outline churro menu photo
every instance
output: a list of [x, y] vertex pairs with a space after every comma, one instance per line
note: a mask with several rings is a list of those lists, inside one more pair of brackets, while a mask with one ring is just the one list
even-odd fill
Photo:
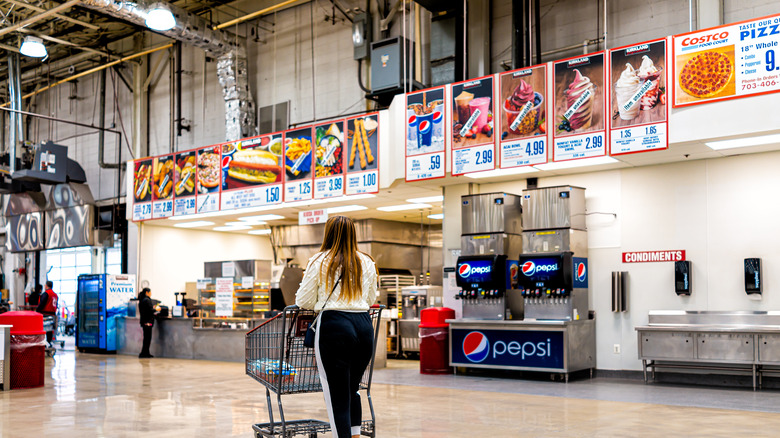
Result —
[[196, 213], [202, 213], [215, 211], [219, 210], [220, 206], [219, 198], [220, 196], [221, 172], [221, 145], [215, 145], [199, 149], [197, 156], [197, 192]]
[[378, 114], [374, 113], [352, 118], [347, 120], [347, 154], [345, 158], [347, 169], [346, 194], [374, 193], [378, 192], [378, 161], [379, 129]]
[[780, 91], [780, 60], [777, 56], [780, 43], [780, 14], [674, 36], [673, 40], [674, 52], [674, 106], [677, 107]]
[[286, 202], [312, 199], [313, 195], [313, 162], [312, 127], [307, 127], [299, 129], [287, 131], [285, 135], [285, 153], [284, 157], [285, 163], [285, 175], [286, 179], [284, 201]]
[[152, 218], [152, 181], [153, 159], [146, 159], [142, 160], [138, 160], [134, 162], [134, 176], [133, 197], [134, 201], [133, 210], [133, 221], [147, 220]]
[[495, 109], [493, 76], [480, 78], [458, 83], [452, 85], [452, 109], [450, 118], [452, 127], [452, 175], [460, 175], [466, 173], [495, 169], [494, 121]]
[[554, 63], [555, 109], [554, 119], [548, 121], [548, 127], [553, 130], [554, 145], [553, 152], [553, 161], [561, 161], [605, 155], [606, 150], [604, 145], [606, 124], [605, 117], [605, 87], [604, 52], [597, 53], [566, 59]]
[[284, 174], [282, 170], [282, 153], [283, 137], [281, 133], [250, 138], [223, 144], [221, 148], [222, 152], [222, 185], [221, 210], [252, 207], [281, 202], [281, 186]]
[[174, 155], [168, 155], [153, 158], [152, 187], [153, 209], [153, 218], [163, 218], [173, 216], [173, 202], [172, 198], [174, 185]]
[[664, 149], [668, 146], [667, 137], [667, 116], [668, 110], [666, 88], [666, 40], [663, 39], [614, 49], [610, 51], [610, 83], [612, 83], [610, 101], [611, 115], [610, 120], [610, 154], [615, 155]]

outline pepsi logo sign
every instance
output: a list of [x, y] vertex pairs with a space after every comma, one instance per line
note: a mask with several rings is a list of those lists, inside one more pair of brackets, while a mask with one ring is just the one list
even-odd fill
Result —
[[458, 272], [459, 276], [463, 277], [467, 277], [472, 274], [477, 274], [488, 273], [491, 271], [491, 267], [487, 266], [479, 267], [475, 266], [473, 267], [467, 263], [464, 263], [459, 266]]
[[419, 123], [419, 128], [420, 132], [426, 132], [430, 130], [431, 128], [431, 123], [427, 120], [423, 120], [423, 121]]
[[582, 262], [577, 263], [576, 272], [577, 280], [580, 282], [584, 282], [587, 274], [585, 264]]
[[523, 275], [530, 276], [538, 272], [550, 272], [558, 270], [558, 264], [537, 265], [532, 261], [528, 261], [523, 264], [522, 269]]
[[530, 261], [528, 261], [523, 264], [522, 269], [523, 274], [527, 276], [530, 276], [534, 274], [536, 270], [536, 266], [534, 262]]
[[463, 353], [468, 360], [472, 362], [477, 363], [484, 361], [487, 357], [489, 353], [489, 342], [486, 336], [482, 332], [474, 331], [466, 335], [462, 345]]

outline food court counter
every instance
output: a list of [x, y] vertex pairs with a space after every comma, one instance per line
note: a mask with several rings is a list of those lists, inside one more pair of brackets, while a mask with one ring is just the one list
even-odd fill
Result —
[[[245, 335], [250, 328], [245, 328], [240, 321], [234, 324], [235, 328], [217, 328], [197, 327], [198, 320], [193, 318], [166, 318], [156, 320], [153, 330], [150, 351], [153, 356], [160, 357], [243, 362], [245, 357]], [[141, 350], [143, 338], [143, 332], [137, 317], [127, 317], [118, 319], [118, 326], [119, 346], [118, 353], [122, 354], [137, 355]], [[256, 325], [265, 320], [251, 320]]]
[[588, 319], [575, 321], [526, 319], [517, 321], [507, 320], [454, 319], [445, 321], [449, 324], [450, 354], [450, 365], [454, 367], [500, 369], [562, 373], [567, 381], [569, 373], [588, 369], [593, 370], [596, 365], [596, 350], [595, 319]]

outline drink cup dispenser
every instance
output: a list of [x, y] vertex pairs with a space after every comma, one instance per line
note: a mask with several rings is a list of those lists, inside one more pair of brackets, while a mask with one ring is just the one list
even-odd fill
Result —
[[677, 295], [690, 295], [692, 287], [691, 282], [691, 261], [676, 261], [674, 265], [675, 273], [675, 291]]
[[749, 296], [760, 297], [762, 293], [762, 287], [763, 285], [761, 267], [761, 258], [745, 258], [744, 263], [745, 291]]

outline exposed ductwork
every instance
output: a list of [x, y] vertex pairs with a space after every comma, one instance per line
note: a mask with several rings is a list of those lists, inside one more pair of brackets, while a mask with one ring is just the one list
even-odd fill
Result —
[[[256, 133], [255, 118], [255, 106], [249, 88], [246, 54], [245, 48], [223, 31], [213, 29], [200, 17], [170, 3], [166, 3], [176, 18], [176, 26], [168, 31], [157, 32], [172, 39], [186, 43], [205, 50], [217, 58], [217, 75], [222, 88], [225, 102], [226, 132], [226, 140], [231, 141], [251, 136]], [[84, 6], [141, 26], [145, 26], [146, 11], [142, 3], [128, 1], [106, 0], [81, 0]]]

